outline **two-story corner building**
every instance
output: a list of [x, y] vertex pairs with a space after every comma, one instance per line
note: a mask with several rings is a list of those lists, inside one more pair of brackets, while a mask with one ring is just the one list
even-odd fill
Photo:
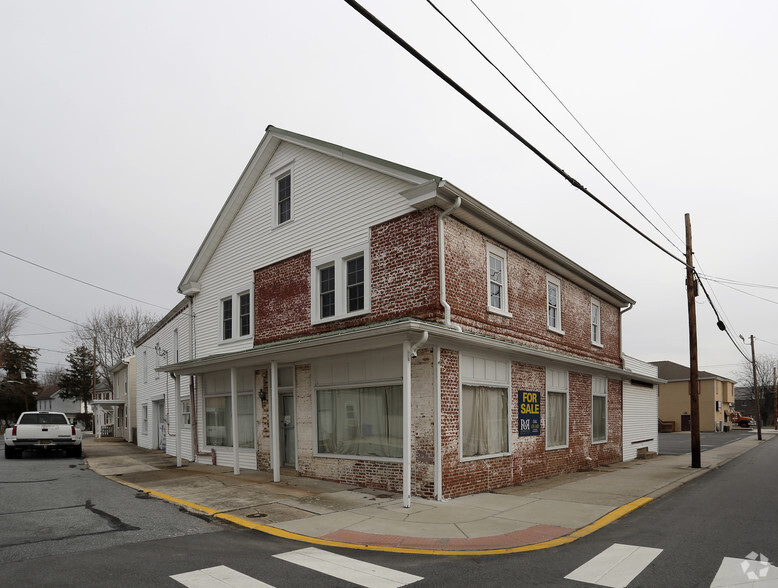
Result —
[[[622, 460], [622, 382], [636, 375], [621, 365], [621, 313], [634, 304], [630, 298], [440, 177], [270, 126], [178, 286], [185, 300], [138, 344], [139, 445], [159, 446], [173, 434], [182, 447], [177, 456], [240, 468], [271, 469], [277, 481], [282, 468], [307, 476], [402, 492], [405, 497], [449, 498]], [[188, 354], [172, 360], [173, 330]]]
[[[657, 366], [659, 377], [667, 382], [659, 385], [659, 419], [666, 422], [674, 422], [674, 430], [691, 431], [690, 394], [690, 368], [670, 361], [650, 362]], [[708, 432], [729, 430], [730, 426], [729, 414], [735, 409], [734, 380], [704, 371], [699, 371], [699, 397], [700, 431]]]

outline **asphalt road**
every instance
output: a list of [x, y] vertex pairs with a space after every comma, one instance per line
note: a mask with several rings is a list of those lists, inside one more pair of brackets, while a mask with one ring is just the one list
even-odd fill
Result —
[[[687, 430], [686, 432], [664, 433], [660, 433], [658, 442], [660, 455], [682, 455], [691, 452], [691, 434]], [[743, 438], [752, 436], [756, 438], [757, 433], [755, 429], [751, 430], [747, 429], [742, 430], [738, 429], [725, 432], [701, 432], [700, 435], [701, 452], [730, 443]]]

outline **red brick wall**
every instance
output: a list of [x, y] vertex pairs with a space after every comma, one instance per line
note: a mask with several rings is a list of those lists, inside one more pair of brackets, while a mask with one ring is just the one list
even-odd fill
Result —
[[[542, 266], [497, 243], [457, 220], [449, 217], [445, 220], [446, 240], [446, 282], [447, 300], [452, 308], [452, 321], [466, 329], [497, 337], [621, 367], [620, 346], [620, 318], [619, 309], [601, 300], [602, 348], [591, 344], [591, 294], [578, 286], [555, 275]], [[488, 242], [507, 252], [508, 290], [509, 311], [512, 318], [488, 312], [487, 246]], [[548, 330], [547, 323], [546, 274], [554, 275], [561, 283], [561, 324], [564, 335]]]
[[301, 336], [316, 334], [404, 317], [434, 320], [440, 315], [436, 218], [437, 208], [407, 214], [371, 228], [370, 261], [371, 309], [369, 314], [315, 325], [311, 325], [311, 252], [307, 251], [301, 254], [254, 271], [255, 293], [255, 345]]
[[[618, 462], [622, 459], [621, 427], [622, 413], [621, 380], [608, 380], [608, 441], [594, 446], [591, 441], [592, 425], [591, 376], [573, 372], [569, 372], [569, 409], [568, 448], [546, 450], [545, 383], [545, 367], [512, 362], [511, 407], [511, 455], [460, 462], [458, 433], [459, 419], [458, 353], [446, 350], [441, 352], [442, 364], [442, 409], [443, 415], [442, 434], [443, 486], [445, 499], [523, 483], [532, 480]], [[518, 392], [523, 390], [539, 392], [541, 420], [541, 435], [518, 437]]]

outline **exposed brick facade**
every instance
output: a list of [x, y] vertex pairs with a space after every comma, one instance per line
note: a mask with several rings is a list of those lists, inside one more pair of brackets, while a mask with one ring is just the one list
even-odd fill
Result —
[[[591, 293], [557, 275], [561, 285], [561, 334], [547, 329], [546, 268], [503, 246], [452, 217], [445, 220], [447, 299], [452, 308], [452, 321], [467, 331], [612, 366], [620, 366], [620, 309], [600, 300], [602, 345], [591, 344]], [[511, 379], [510, 454], [489, 458], [462, 460], [460, 456], [460, 401], [459, 350], [440, 349], [442, 499], [456, 497], [621, 460], [622, 385], [618, 379], [608, 380], [608, 441], [592, 444], [592, 376], [569, 370], [569, 413], [568, 448], [546, 450], [546, 372], [543, 366], [510, 361]], [[311, 325], [311, 254], [310, 250], [255, 271], [255, 345], [408, 317], [437, 322], [444, 320], [439, 299], [437, 236], [437, 207], [401, 216], [370, 228], [370, 314], [315, 325]], [[297, 365], [295, 391], [298, 471], [302, 475], [397, 492], [402, 491], [402, 463], [316, 456], [314, 433], [314, 392], [310, 364]], [[412, 493], [427, 498], [434, 498], [435, 426], [434, 420], [436, 368], [431, 349], [425, 349], [412, 361]], [[507, 251], [508, 316], [488, 311], [488, 243]], [[519, 437], [519, 390], [538, 391], [541, 407], [541, 436]], [[258, 468], [270, 468], [268, 401], [258, 403]], [[267, 372], [260, 372], [257, 377], [267, 386]]]

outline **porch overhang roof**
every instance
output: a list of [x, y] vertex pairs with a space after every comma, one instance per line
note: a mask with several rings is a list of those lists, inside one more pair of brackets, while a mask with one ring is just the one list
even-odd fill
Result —
[[509, 359], [537, 365], [563, 367], [570, 370], [624, 380], [637, 379], [649, 383], [662, 383], [663, 381], [628, 369], [600, 363], [553, 351], [493, 338], [470, 332], [462, 331], [440, 324], [414, 319], [400, 320], [256, 346], [239, 352], [215, 355], [160, 367], [156, 371], [184, 375], [196, 375], [226, 369], [269, 365], [272, 360], [281, 363], [296, 363], [313, 360], [322, 357], [399, 346], [407, 341], [413, 344], [420, 340], [426, 331], [428, 338], [423, 346], [437, 345], [475, 353], [489, 352]]

